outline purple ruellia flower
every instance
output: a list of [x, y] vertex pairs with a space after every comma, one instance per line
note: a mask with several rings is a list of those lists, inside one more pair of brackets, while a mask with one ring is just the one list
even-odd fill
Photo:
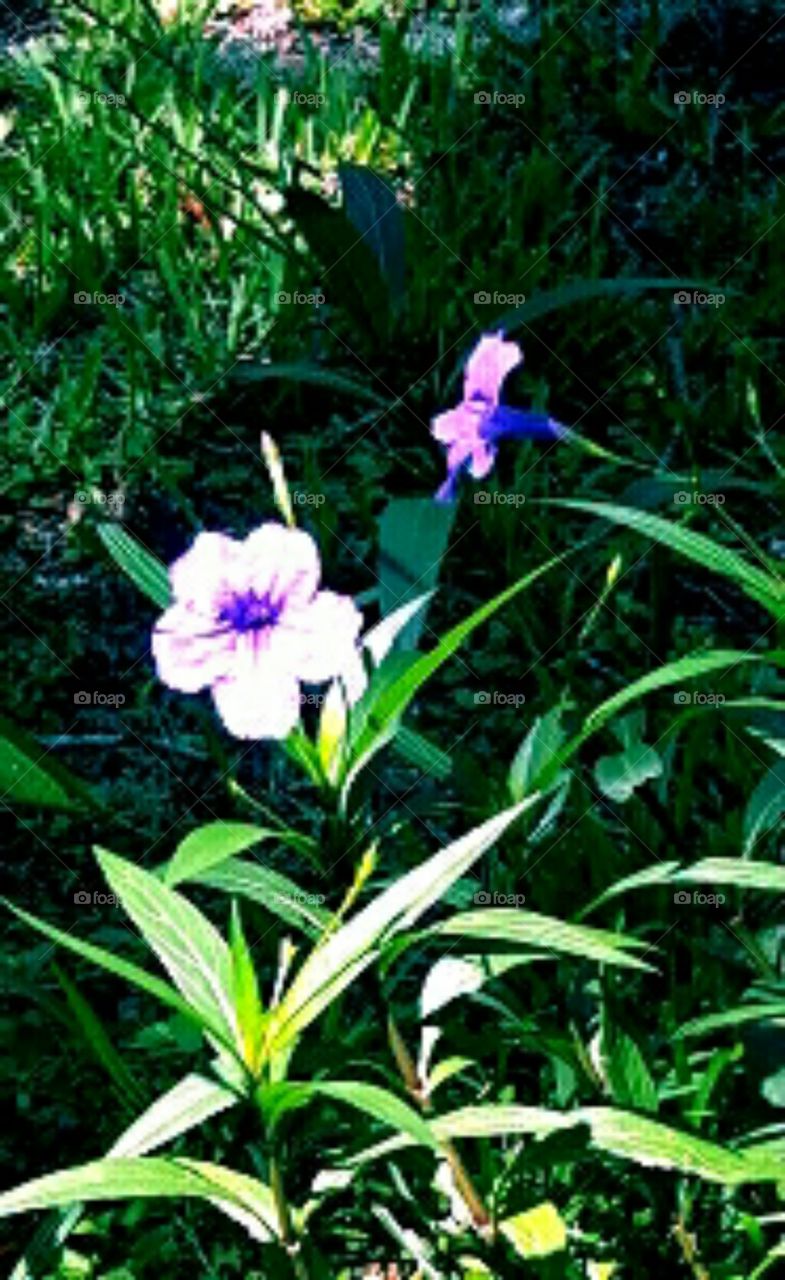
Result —
[[468, 470], [474, 479], [482, 479], [490, 472], [495, 461], [498, 441], [505, 436], [551, 440], [559, 438], [564, 429], [554, 420], [547, 416], [509, 408], [498, 403], [502, 384], [508, 373], [523, 361], [523, 352], [517, 343], [505, 340], [501, 332], [482, 337], [467, 361], [464, 372], [464, 394], [460, 404], [432, 419], [431, 434], [447, 447], [447, 478], [436, 494], [438, 500], [452, 500], [461, 471]]
[[319, 589], [321, 566], [317, 548], [309, 534], [268, 521], [240, 542], [217, 532], [200, 532], [190, 549], [169, 567], [173, 603], [160, 617], [153, 631], [152, 650], [159, 678], [169, 687], [190, 694], [209, 687], [226, 729], [237, 738], [284, 738], [299, 721], [302, 701], [300, 683], [320, 683], [339, 677], [355, 683], [361, 662], [357, 640], [363, 617], [350, 597]]

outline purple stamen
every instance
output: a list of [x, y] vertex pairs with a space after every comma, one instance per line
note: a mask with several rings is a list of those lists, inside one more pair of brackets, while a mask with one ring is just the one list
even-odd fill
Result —
[[261, 597], [252, 592], [231, 598], [220, 610], [218, 620], [227, 624], [231, 630], [242, 633], [259, 631], [275, 626], [280, 616], [282, 609], [281, 603], [273, 601], [267, 592]]

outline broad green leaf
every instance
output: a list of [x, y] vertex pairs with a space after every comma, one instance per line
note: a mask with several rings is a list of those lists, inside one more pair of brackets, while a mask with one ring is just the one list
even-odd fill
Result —
[[630, 799], [636, 790], [648, 781], [662, 776], [663, 768], [662, 760], [654, 748], [638, 742], [621, 752], [601, 757], [595, 767], [595, 777], [599, 790], [611, 799], [619, 803], [623, 803]]
[[[360, 731], [356, 735], [353, 724], [350, 737], [353, 757], [365, 761], [389, 738], [391, 728], [402, 715], [420, 688], [457, 649], [467, 637], [500, 608], [558, 564], [564, 563], [560, 557], [554, 557], [518, 580], [446, 633], [435, 648], [406, 666], [401, 673], [391, 680], [382, 682], [381, 692], [374, 696], [371, 688], [355, 709]], [[384, 664], [379, 673], [380, 677], [384, 671]]]
[[233, 899], [230, 932], [230, 939], [232, 966], [232, 988], [242, 1050], [242, 1057], [252, 1075], [256, 1075], [260, 1059], [264, 1021], [264, 1016], [256, 972], [242, 927], [238, 903]]
[[745, 857], [749, 856], [758, 840], [776, 830], [785, 815], [785, 760], [777, 760], [766, 772], [756, 787], [751, 796], [745, 811], [743, 825], [744, 841], [743, 852]]
[[197, 877], [197, 882], [235, 896], [244, 897], [260, 904], [290, 925], [298, 928], [313, 938], [319, 937], [332, 920], [332, 914], [321, 905], [322, 894], [307, 893], [291, 879], [268, 867], [239, 858], [231, 858]]
[[221, 1025], [224, 1038], [239, 1044], [237, 1019], [233, 1004], [232, 964], [228, 947], [210, 921], [179, 893], [145, 870], [103, 849], [96, 849], [96, 856], [111, 888], [188, 1003], [212, 1024]]
[[216, 821], [202, 826], [191, 832], [181, 841], [165, 869], [164, 881], [172, 888], [184, 881], [198, 879], [217, 864], [266, 840], [283, 838], [280, 832], [272, 828], [263, 828], [250, 824]]
[[87, 786], [63, 766], [30, 735], [20, 729], [5, 717], [0, 716], [0, 800], [9, 809], [18, 804], [72, 811], [87, 810], [98, 807]]
[[626, 527], [676, 551], [709, 570], [729, 578], [742, 587], [746, 593], [765, 607], [778, 619], [785, 609], [785, 593], [774, 576], [752, 564], [737, 552], [686, 526], [637, 509], [611, 504], [559, 499], [553, 501], [553, 505], [584, 512]]
[[707, 288], [705, 282], [657, 277], [612, 277], [583, 279], [569, 282], [554, 289], [537, 293], [520, 306], [505, 313], [494, 322], [494, 328], [501, 328], [506, 332], [513, 332], [523, 324], [527, 325], [554, 311], [567, 308], [571, 310], [581, 303], [602, 299], [661, 290], [672, 295], [674, 289]]
[[317, 1082], [306, 1086], [311, 1092], [357, 1108], [394, 1129], [435, 1150], [439, 1150], [439, 1144], [427, 1122], [411, 1107], [388, 1090], [372, 1085], [352, 1081], [348, 1082]]
[[[379, 549], [378, 576], [380, 583], [380, 607], [383, 615], [389, 615], [398, 606], [408, 603], [415, 597], [436, 588], [441, 560], [446, 551], [455, 517], [455, 503], [435, 503], [432, 498], [392, 498], [379, 519]], [[425, 625], [426, 611], [424, 605], [397, 636], [396, 646], [403, 650], [416, 648]]]
[[504, 832], [508, 826], [540, 797], [535, 796], [504, 811], [448, 846], [400, 878], [334, 933], [307, 958], [275, 1013], [275, 1040], [281, 1047], [294, 1038], [376, 958], [379, 945], [395, 933], [408, 928], [444, 894]]
[[206, 1200], [234, 1219], [241, 1222], [258, 1241], [269, 1242], [277, 1236], [277, 1221], [272, 1193], [261, 1182], [218, 1165], [184, 1159], [111, 1157], [32, 1180], [0, 1195], [0, 1217], [22, 1212], [70, 1205], [75, 1201], [106, 1201], [142, 1198], [194, 1198]]
[[508, 1240], [519, 1255], [525, 1259], [540, 1258], [564, 1250], [567, 1245], [567, 1226], [556, 1207], [551, 1201], [546, 1201], [533, 1208], [498, 1222], [498, 1230]]
[[583, 925], [570, 924], [559, 919], [520, 909], [498, 907], [458, 913], [432, 927], [429, 933], [498, 943], [503, 942], [527, 946], [552, 953], [554, 957], [569, 955], [617, 966], [653, 971], [652, 967], [630, 953], [631, 949], [644, 948], [645, 944], [636, 939]]
[[165, 608], [171, 603], [171, 592], [167, 567], [150, 552], [134, 537], [118, 524], [106, 522], [98, 526], [98, 533], [106, 549], [119, 567], [145, 595], [161, 608]]
[[442, 781], [449, 777], [452, 771], [452, 762], [449, 754], [406, 725], [399, 725], [391, 747], [408, 763], [415, 766], [424, 774], [432, 775], [434, 779]]
[[427, 973], [420, 996], [420, 1017], [425, 1021], [452, 1000], [460, 996], [472, 994], [481, 989], [484, 984], [512, 968], [528, 961], [532, 957], [501, 954], [497, 955], [459, 957], [447, 956], [439, 958]]
[[747, 1023], [772, 1019], [785, 1019], [785, 1002], [776, 1002], [741, 1005], [728, 1010], [695, 1018], [680, 1027], [676, 1034], [675, 1039], [697, 1038], [709, 1034], [715, 1031], [729, 1029], [734, 1030]]
[[404, 212], [393, 186], [366, 166], [343, 163], [337, 169], [343, 192], [345, 213], [375, 257], [380, 271], [387, 284], [391, 303], [397, 308], [402, 304], [404, 291], [405, 241]]
[[703, 859], [689, 867], [678, 870], [673, 877], [675, 883], [700, 883], [712, 885], [729, 885], [744, 889], [753, 889], [776, 893], [785, 893], [785, 867], [761, 861], [755, 862], [731, 858], [709, 858]]
[[587, 1107], [564, 1113], [538, 1108], [489, 1104], [485, 1106], [467, 1107], [440, 1117], [433, 1122], [434, 1129], [441, 1138], [459, 1138], [505, 1136], [516, 1133], [542, 1137], [576, 1126], [587, 1125], [596, 1148], [646, 1167], [663, 1168], [696, 1175], [710, 1181], [735, 1185], [758, 1180], [779, 1180], [785, 1173], [785, 1161], [750, 1160], [746, 1154], [732, 1151], [718, 1144], [623, 1110], [600, 1107]]
[[15, 906], [6, 899], [0, 899], [16, 916], [54, 942], [109, 971], [147, 992], [228, 1047], [233, 1047], [221, 1023], [215, 1022], [185, 1001], [172, 986], [131, 962], [122, 959], [106, 949], [81, 940], [66, 932]]
[[658, 1109], [658, 1094], [655, 1082], [638, 1045], [625, 1031], [611, 1025], [606, 1014], [604, 1021], [601, 1048], [604, 1073], [609, 1085], [613, 1101], [623, 1107], [629, 1106], [645, 1112], [656, 1113]]
[[329, 292], [331, 305], [344, 306], [364, 332], [384, 338], [388, 330], [389, 307], [389, 292], [372, 250], [343, 211], [332, 207], [321, 197], [300, 187], [292, 187], [285, 193], [287, 213], [294, 221], [320, 267], [324, 268], [326, 275], [325, 290]]
[[679, 870], [679, 862], [672, 861], [660, 863], [647, 867], [624, 878], [612, 885], [580, 912], [578, 918], [582, 919], [609, 900], [631, 889], [647, 887], [670, 882], [675, 872]]
[[[558, 758], [557, 754], [566, 740], [566, 733], [561, 722], [568, 706], [560, 704], [536, 719], [524, 738], [515, 756], [509, 772], [508, 784], [511, 798], [517, 802], [532, 791], [539, 789], [538, 782], [545, 768]], [[550, 780], [549, 787], [557, 786], [564, 773], [560, 772]]]
[[236, 1094], [219, 1083], [197, 1074], [189, 1074], [159, 1098], [125, 1130], [113, 1145], [108, 1154], [113, 1158], [145, 1155], [171, 1141], [215, 1115], [237, 1104], [239, 1098]]

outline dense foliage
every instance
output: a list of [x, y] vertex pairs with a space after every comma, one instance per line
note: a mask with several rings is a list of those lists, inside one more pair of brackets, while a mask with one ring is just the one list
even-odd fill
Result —
[[14, 1278], [391, 1277], [754, 1280], [782, 1268], [785, 1081], [781, 829], [785, 808], [783, 485], [781, 342], [783, 227], [779, 83], [785, 13], [774, 3], [521, 4], [71, 0], [8, 15], [0, 64], [2, 365], [5, 700], [0, 735], [6, 937], [2, 953], [3, 1263]]

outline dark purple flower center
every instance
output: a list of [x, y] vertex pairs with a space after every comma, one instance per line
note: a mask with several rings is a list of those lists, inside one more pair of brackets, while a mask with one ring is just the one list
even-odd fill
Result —
[[260, 597], [252, 591], [242, 595], [234, 596], [223, 605], [218, 616], [220, 621], [236, 632], [258, 631], [274, 626], [277, 622], [282, 611], [282, 601], [273, 601], [268, 592]]

